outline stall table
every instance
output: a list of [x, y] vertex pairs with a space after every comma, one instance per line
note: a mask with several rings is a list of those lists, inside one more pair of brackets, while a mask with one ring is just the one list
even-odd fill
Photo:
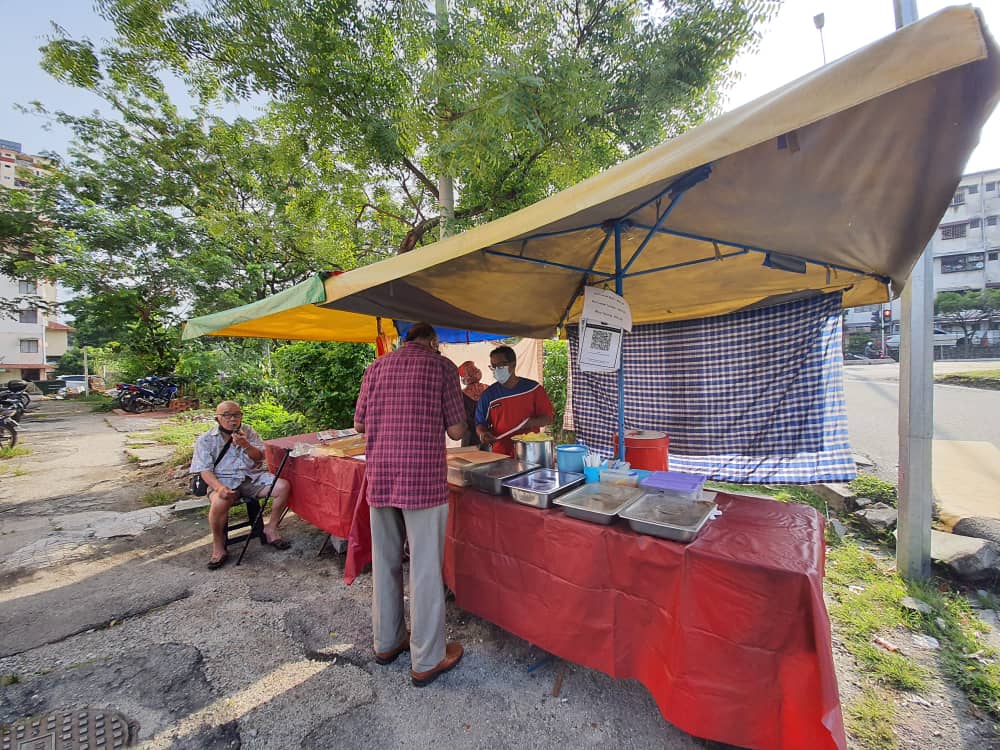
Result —
[[472, 490], [452, 488], [447, 532], [445, 574], [458, 606], [558, 656], [620, 678], [636, 678], [650, 690], [665, 719], [693, 735], [744, 747], [788, 750], [846, 748], [822, 584], [825, 553], [822, 517], [811, 508], [764, 499], [720, 494], [717, 501], [724, 515], [708, 524], [696, 541], [686, 545], [635, 533], [625, 525], [602, 526], [571, 518], [557, 509], [539, 510]]
[[[695, 542], [685, 545], [634, 533], [622, 522], [606, 527], [570, 518], [559, 509], [539, 510], [468, 488], [451, 487], [444, 574], [458, 606], [562, 658], [622, 678], [635, 678], [650, 690], [665, 719], [693, 735], [748, 748], [787, 750], [846, 748], [822, 586], [825, 553], [822, 516], [805, 506], [721, 493], [716, 499], [724, 515], [708, 524]], [[363, 461], [347, 458], [306, 456], [289, 459], [282, 475], [292, 483], [291, 508], [310, 524], [349, 540], [345, 579], [349, 583], [372, 558]], [[273, 470], [284, 451], [301, 442], [317, 442], [314, 434], [267, 441], [267, 461]]]
[[[349, 585], [371, 559], [370, 522], [365, 494], [365, 462], [359, 459], [330, 456], [290, 456], [281, 475], [291, 483], [290, 509], [310, 524], [337, 537], [347, 540], [348, 545], [344, 573], [345, 580]], [[285, 451], [301, 443], [316, 444], [320, 442], [314, 433], [265, 441], [266, 462], [271, 471], [276, 470]]]

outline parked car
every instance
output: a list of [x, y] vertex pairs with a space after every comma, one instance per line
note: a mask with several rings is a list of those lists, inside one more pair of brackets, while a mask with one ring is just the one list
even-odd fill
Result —
[[[958, 342], [964, 338], [963, 334], [950, 332], [936, 327], [933, 332], [933, 345], [936, 347], [943, 347], [956, 346]], [[900, 345], [900, 334], [894, 334], [886, 337], [886, 348], [892, 353], [897, 353]]]
[[974, 331], [970, 336], [970, 344], [973, 346], [988, 347], [995, 347], [1000, 346], [1000, 330], [986, 330], [984, 331]]
[[[86, 380], [85, 375], [64, 375], [56, 377], [65, 383], [65, 386], [58, 391], [57, 394], [64, 397], [83, 394], [85, 390], [84, 384]], [[89, 378], [89, 387], [91, 392], [106, 390], [106, 384], [103, 377], [91, 375]]]

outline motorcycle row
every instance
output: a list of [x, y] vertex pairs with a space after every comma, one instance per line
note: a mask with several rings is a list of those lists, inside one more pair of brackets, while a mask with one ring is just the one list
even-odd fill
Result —
[[116, 399], [123, 410], [132, 413], [145, 412], [167, 407], [172, 399], [176, 398], [178, 391], [178, 386], [170, 377], [152, 376], [139, 379], [135, 384], [121, 383], [117, 384], [118, 394]]
[[25, 380], [15, 379], [7, 382], [5, 387], [0, 388], [0, 450], [14, 447], [17, 442], [19, 423], [30, 401], [30, 397], [27, 391], [28, 384]]

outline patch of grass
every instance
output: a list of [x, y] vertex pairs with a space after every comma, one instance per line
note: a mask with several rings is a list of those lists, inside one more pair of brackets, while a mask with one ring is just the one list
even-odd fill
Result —
[[896, 508], [898, 498], [896, 485], [871, 475], [860, 474], [848, 484], [850, 488], [858, 497], [865, 497], [877, 502], [883, 502]]
[[979, 371], [960, 372], [935, 377], [935, 382], [987, 389], [1000, 390], [1000, 370], [983, 370]]
[[155, 489], [146, 493], [140, 497], [140, 501], [146, 506], [157, 506], [170, 505], [181, 499], [185, 494], [177, 490], [167, 489]]
[[0, 686], [8, 686], [20, 683], [22, 678], [16, 673], [10, 673], [8, 674], [0, 675]]
[[211, 427], [211, 417], [214, 412], [209, 409], [196, 412], [189, 412], [167, 421], [155, 432], [154, 438], [159, 442], [175, 446], [175, 452], [170, 463], [176, 466], [189, 464], [192, 458], [194, 444], [197, 438]]
[[888, 633], [899, 626], [917, 629], [921, 615], [901, 608], [900, 601], [908, 592], [905, 584], [896, 574], [886, 571], [875, 557], [852, 542], [846, 542], [828, 550], [827, 583], [832, 599], [830, 615], [837, 623], [846, 648], [863, 665], [869, 670], [876, 681], [906, 690], [920, 690], [926, 687], [926, 671], [897, 652], [890, 652], [873, 643], [874, 638]]
[[959, 592], [943, 591], [928, 583], [912, 583], [909, 594], [928, 603], [936, 611], [931, 615], [921, 616], [919, 625], [923, 631], [937, 638], [941, 644], [941, 660], [946, 673], [966, 694], [971, 702], [988, 712], [994, 720], [1000, 720], [1000, 666], [997, 662], [998, 654], [996, 650], [987, 646], [981, 636], [989, 629], [976, 614], [968, 602]]
[[845, 707], [845, 721], [848, 730], [865, 750], [897, 750], [898, 742], [894, 728], [896, 719], [895, 705], [883, 692], [867, 686], [859, 698]]
[[9, 459], [21, 456], [28, 455], [32, 452], [29, 448], [21, 446], [15, 446], [6, 448], [0, 449], [0, 459]]
[[141, 460], [136, 454], [132, 453], [126, 453], [126, 457], [129, 462], [133, 464], [139, 464]]

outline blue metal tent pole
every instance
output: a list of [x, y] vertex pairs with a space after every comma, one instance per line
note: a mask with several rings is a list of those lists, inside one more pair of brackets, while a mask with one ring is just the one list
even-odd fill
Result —
[[[625, 393], [624, 368], [624, 341], [622, 341], [622, 349], [619, 360], [618, 377], [618, 438], [619, 458], [625, 460], [625, 417], [624, 413], [625, 403], [624, 397]], [[614, 227], [615, 251], [615, 291], [619, 296], [623, 296], [623, 279], [621, 233], [621, 221], [616, 221]]]

